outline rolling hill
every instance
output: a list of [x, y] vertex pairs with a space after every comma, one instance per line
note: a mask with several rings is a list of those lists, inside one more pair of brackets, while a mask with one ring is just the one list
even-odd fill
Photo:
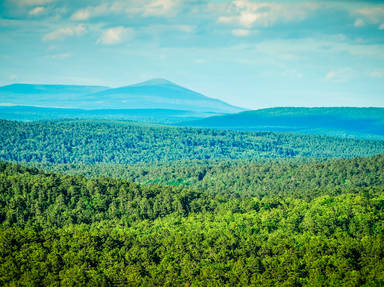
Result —
[[384, 139], [384, 108], [359, 108], [343, 107], [321, 108], [300, 108], [289, 107], [285, 108], [275, 108], [263, 109], [252, 111], [246, 111], [235, 114], [209, 117], [209, 118], [181, 123], [183, 126], [217, 128], [222, 129], [243, 130], [278, 131], [299, 133], [306, 134], [320, 134], [353, 138]]

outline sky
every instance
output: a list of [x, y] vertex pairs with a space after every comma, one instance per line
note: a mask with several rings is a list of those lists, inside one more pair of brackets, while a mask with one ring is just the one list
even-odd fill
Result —
[[324, 1], [183, 0], [118, 0], [114, 1], [92, 0], [0, 0], [0, 86], [15, 83], [100, 85], [112, 87], [124, 86], [155, 78], [164, 78], [210, 97], [223, 100], [231, 104], [251, 109], [279, 106], [377, 106], [384, 107], [384, 1]]

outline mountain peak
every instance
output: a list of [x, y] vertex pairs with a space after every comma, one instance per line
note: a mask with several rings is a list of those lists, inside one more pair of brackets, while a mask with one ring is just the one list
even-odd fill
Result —
[[172, 82], [162, 78], [156, 78], [152, 79], [142, 82], [132, 85], [133, 86], [148, 86], [165, 85], [177, 85]]
[[0, 103], [9, 103], [21, 105], [53, 107], [64, 107], [88, 109], [167, 109], [200, 112], [226, 113], [242, 111], [242, 109], [228, 104], [219, 100], [210, 98], [192, 90], [188, 89], [162, 78], [155, 78], [137, 84], [115, 88], [106, 89], [102, 87], [74, 86], [64, 86], [56, 85], [50, 86], [28, 85], [20, 87], [0, 87]]

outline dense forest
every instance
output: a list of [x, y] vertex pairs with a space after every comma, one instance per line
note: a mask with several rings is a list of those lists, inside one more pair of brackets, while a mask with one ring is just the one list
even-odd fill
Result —
[[[85, 285], [100, 286], [104, 285], [163, 286], [222, 286], [245, 285], [268, 286], [381, 286], [384, 282], [384, 185], [373, 185], [342, 189], [334, 194], [320, 192], [312, 199], [271, 194], [262, 197], [249, 195], [241, 197], [219, 194], [182, 187], [139, 185], [127, 180], [104, 177], [91, 178], [50, 173], [9, 163], [0, 163], [0, 221], [0, 285], [49, 285], [66, 286]], [[379, 176], [382, 171], [373, 169], [367, 173], [374, 173]], [[370, 162], [383, 159], [375, 156]], [[324, 175], [329, 178], [335, 174]]]
[[175, 127], [122, 121], [64, 120], [31, 122], [0, 121], [0, 179], [0, 286], [7, 286], [226, 286], [382, 286], [384, 282], [384, 141], [344, 139], [333, 137], [264, 132], [247, 132]]
[[138, 183], [149, 185], [165, 185], [190, 187], [195, 189], [208, 191], [212, 194], [228, 194], [239, 197], [251, 195], [261, 197], [268, 195], [286, 195], [302, 198], [315, 198], [318, 192], [325, 193], [342, 192], [341, 189], [351, 189], [371, 186], [384, 185], [384, 154], [373, 157], [345, 159], [326, 159], [322, 160], [304, 159], [250, 160], [225, 160], [203, 161], [179, 161], [171, 163], [139, 163], [131, 165], [102, 163], [96, 164], [49, 164], [33, 163], [32, 165], [48, 171], [64, 173], [70, 175], [81, 174], [85, 176], [94, 178], [102, 176], [125, 179]]
[[334, 137], [301, 135], [265, 132], [245, 132], [205, 129], [173, 127], [128, 122], [106, 121], [52, 121], [30, 122], [26, 123], [0, 120], [0, 160], [24, 162], [72, 163], [109, 163], [130, 164], [140, 162], [167, 162], [179, 160], [238, 159], [271, 158], [285, 158], [294, 157], [298, 158], [313, 157], [317, 158], [370, 156], [384, 153], [384, 141], [344, 139]]

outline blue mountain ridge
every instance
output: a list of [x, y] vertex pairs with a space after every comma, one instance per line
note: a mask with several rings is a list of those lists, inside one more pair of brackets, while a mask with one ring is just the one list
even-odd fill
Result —
[[384, 108], [376, 107], [358, 108], [360, 107], [317, 107], [313, 108], [295, 107], [277, 107], [243, 112], [227, 115], [215, 116], [203, 119], [183, 122], [178, 124], [185, 126], [250, 131], [269, 131], [290, 132], [306, 134], [319, 134], [355, 138], [379, 139], [384, 140]]
[[185, 88], [164, 79], [153, 79], [137, 84], [115, 88], [111, 88], [99, 86], [48, 85], [16, 84], [0, 87], [0, 105], [7, 105], [35, 106], [46, 107], [52, 107], [86, 109], [92, 110], [99, 109], [167, 109], [220, 114], [238, 112], [244, 109], [230, 105], [222, 101], [207, 97], [201, 94]]

